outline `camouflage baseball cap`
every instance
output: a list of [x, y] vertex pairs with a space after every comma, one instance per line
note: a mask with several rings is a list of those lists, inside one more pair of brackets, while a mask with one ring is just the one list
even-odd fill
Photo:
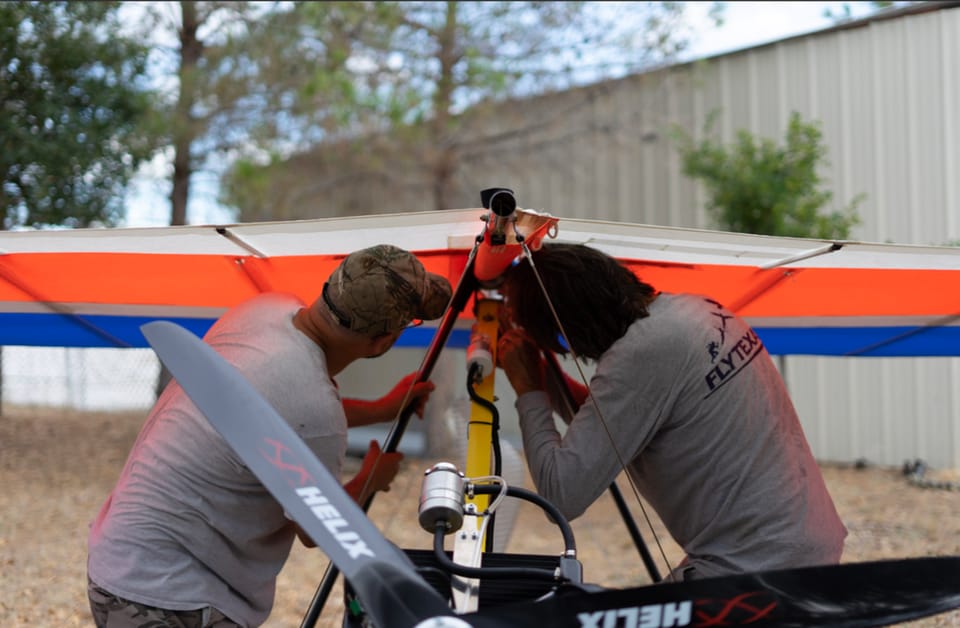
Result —
[[323, 298], [331, 312], [341, 325], [356, 332], [369, 336], [395, 332], [406, 327], [415, 319], [432, 320], [442, 316], [452, 295], [450, 284], [445, 277], [427, 272], [415, 255], [401, 248], [383, 244], [360, 250], [348, 255], [331, 275], [323, 291]]

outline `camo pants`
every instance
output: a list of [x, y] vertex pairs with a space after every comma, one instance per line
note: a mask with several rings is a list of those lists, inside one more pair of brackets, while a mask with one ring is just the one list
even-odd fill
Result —
[[98, 628], [237, 628], [237, 624], [212, 607], [186, 611], [178, 611], [156, 608], [120, 598], [99, 587], [88, 579], [88, 596], [93, 617]]

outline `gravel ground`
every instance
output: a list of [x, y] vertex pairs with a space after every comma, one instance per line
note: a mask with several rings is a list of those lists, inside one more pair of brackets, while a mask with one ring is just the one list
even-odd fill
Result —
[[[85, 591], [86, 528], [114, 482], [143, 418], [143, 414], [93, 414], [12, 410], [0, 418], [0, 571], [0, 626], [90, 626]], [[839, 511], [850, 532], [843, 562], [921, 556], [960, 555], [960, 492], [919, 488], [908, 483], [900, 469], [823, 465], [824, 474]], [[649, 581], [610, 498], [604, 497], [573, 525], [586, 581], [611, 586], [630, 586]], [[421, 472], [435, 461], [407, 460], [391, 492], [376, 497], [369, 514], [389, 539], [405, 548], [430, 548], [432, 539], [416, 524]], [[281, 628], [299, 625], [328, 563], [321, 553], [297, 545], [279, 579], [276, 606], [266, 626]], [[535, 507], [519, 503], [507, 552], [556, 554], [563, 548], [559, 536]], [[340, 626], [340, 585], [336, 586], [317, 625], [325, 627]], [[960, 611], [916, 622], [912, 626], [960, 626]], [[673, 565], [681, 555], [655, 519], [652, 524], [663, 544], [662, 552]], [[951, 481], [960, 480], [955, 470], [941, 470], [932, 476]], [[656, 557], [661, 556], [648, 527], [640, 527]], [[620, 485], [628, 502], [632, 502], [629, 486]]]

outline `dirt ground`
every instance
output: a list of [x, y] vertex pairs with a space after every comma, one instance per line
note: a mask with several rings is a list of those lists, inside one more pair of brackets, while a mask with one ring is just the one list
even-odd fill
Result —
[[[0, 419], [0, 626], [90, 626], [85, 590], [86, 537], [88, 524], [113, 485], [144, 415], [88, 414], [33, 411], [10, 411]], [[850, 532], [843, 560], [849, 562], [919, 556], [960, 555], [960, 492], [916, 487], [908, 483], [900, 468], [856, 468], [825, 464], [822, 469], [839, 511]], [[586, 581], [609, 586], [629, 586], [650, 581], [610, 497], [604, 497], [573, 525]], [[404, 548], [431, 548], [432, 539], [416, 523], [422, 471], [437, 460], [407, 460], [393, 490], [376, 498], [369, 514], [388, 538]], [[277, 628], [299, 625], [328, 563], [320, 552], [297, 546], [280, 576], [275, 607], [266, 625]], [[563, 549], [560, 536], [536, 508], [520, 501], [506, 551], [555, 555]], [[325, 627], [340, 626], [340, 585], [336, 586], [317, 625]], [[654, 517], [653, 524], [667, 560], [674, 565], [681, 555]], [[952, 612], [910, 624], [916, 626], [960, 626], [960, 612]], [[640, 527], [663, 574], [667, 570], [649, 527]], [[954, 470], [940, 470], [930, 475], [953, 481], [960, 480]], [[634, 503], [628, 485], [620, 484], [627, 502]]]

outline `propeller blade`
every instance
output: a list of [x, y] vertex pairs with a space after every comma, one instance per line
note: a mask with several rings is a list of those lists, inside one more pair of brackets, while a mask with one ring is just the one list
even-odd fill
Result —
[[791, 569], [678, 583], [664, 583], [628, 589], [608, 590], [592, 593], [574, 591], [539, 601], [495, 608], [460, 617], [476, 627], [546, 625], [559, 627], [656, 626], [773, 626], [798, 627], [815, 626], [852, 627], [888, 625], [936, 614], [960, 607], [960, 557], [930, 557]]
[[443, 598], [421, 578], [407, 556], [385, 538], [357, 504], [345, 493], [339, 483], [293, 430], [236, 369], [193, 333], [171, 322], [155, 321], [142, 326], [141, 330], [152, 348], [197, 407], [290, 516], [326, 554], [362, 596], [365, 610], [378, 626], [411, 626], [426, 618], [452, 614]]

